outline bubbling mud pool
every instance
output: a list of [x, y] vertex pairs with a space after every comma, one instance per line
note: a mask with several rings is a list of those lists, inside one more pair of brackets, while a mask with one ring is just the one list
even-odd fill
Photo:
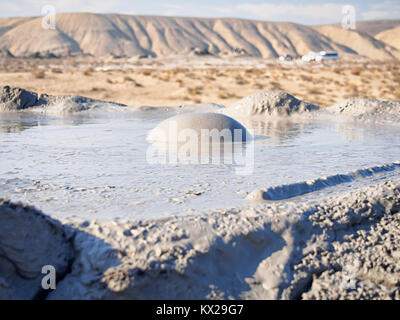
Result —
[[[334, 118], [302, 121], [254, 122], [246, 123], [247, 129], [253, 129], [255, 136], [252, 146], [244, 145], [244, 152], [255, 151], [245, 160], [250, 171], [240, 174], [240, 165], [225, 163], [188, 164], [184, 163], [153, 163], [145, 156], [150, 145], [146, 140], [148, 133], [170, 114], [160, 108], [160, 112], [125, 113], [120, 115], [87, 117], [81, 115], [59, 118], [31, 113], [15, 114], [2, 114], [0, 118], [0, 197], [28, 203], [55, 217], [107, 220], [123, 219], [140, 220], [167, 217], [173, 215], [199, 214], [208, 210], [255, 205], [245, 199], [254, 190], [271, 188], [281, 185], [289, 185], [304, 181], [354, 172], [362, 168], [371, 168], [371, 174], [350, 174], [352, 179], [342, 179], [331, 187], [314, 189], [302, 195], [294, 194], [281, 195], [276, 200], [314, 201], [324, 195], [380, 182], [400, 176], [400, 168], [397, 162], [400, 158], [400, 127], [344, 122]], [[386, 165], [382, 170], [374, 167]]]

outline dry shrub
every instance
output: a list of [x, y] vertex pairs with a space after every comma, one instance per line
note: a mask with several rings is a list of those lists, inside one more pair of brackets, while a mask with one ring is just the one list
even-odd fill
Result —
[[280, 78], [283, 79], [287, 80], [288, 78], [287, 74], [286, 73], [282, 73]]
[[188, 71], [188, 69], [180, 67], [177, 67], [171, 70], [173, 74], [174, 73], [176, 74], [180, 73], [184, 73]]
[[358, 91], [358, 85], [357, 85], [353, 83], [349, 84], [346, 88], [346, 91], [351, 91], [355, 92], [353, 91]]
[[88, 66], [83, 72], [84, 75], [87, 76], [91, 75], [91, 74], [94, 70], [95, 69], [91, 66]]
[[37, 79], [41, 79], [45, 78], [45, 71], [40, 69], [37, 69], [32, 71], [33, 76]]
[[49, 70], [53, 73], [59, 74], [63, 73], [61, 69], [57, 68], [52, 68]]
[[152, 74], [152, 70], [148, 69], [143, 69], [145, 70], [141, 70], [141, 74], [145, 76], [148, 76]]
[[358, 95], [358, 97], [368, 99], [377, 100], [377, 98], [375, 96], [367, 94], [362, 94]]
[[271, 74], [272, 79], [277, 80], [278, 80], [282, 77], [280, 75], [276, 74]]
[[268, 70], [266, 69], [254, 69], [254, 72], [257, 76], [261, 76], [268, 77], [270, 76], [266, 74]]
[[355, 98], [359, 97], [359, 93], [357, 92], [350, 92], [350, 93], [343, 95], [343, 99]]
[[341, 74], [343, 70], [344, 69], [340, 68], [337, 67], [333, 69], [333, 72], [339, 74]]
[[322, 93], [322, 91], [317, 87], [312, 87], [314, 88], [310, 88], [308, 91], [309, 94], [317, 95], [321, 95]]
[[301, 80], [304, 81], [311, 82], [313, 81], [313, 77], [311, 76], [309, 76], [301, 74], [300, 77]]
[[124, 76], [123, 81], [124, 82], [135, 82], [135, 80], [129, 76]]
[[145, 87], [143, 85], [135, 81], [135, 83], [134, 83], [136, 87]]
[[142, 85], [135, 80], [129, 76], [126, 76], [123, 78], [123, 82], [129, 82], [133, 83], [136, 87], [143, 87], [143, 85]]
[[186, 73], [186, 77], [187, 77], [194, 80], [195, 79], [197, 79], [196, 75], [194, 73], [190, 72], [188, 73]]
[[254, 86], [256, 89], [261, 90], [264, 88], [264, 87], [265, 86], [260, 83], [255, 83]]
[[97, 92], [104, 91], [106, 90], [103, 88], [94, 87], [90, 90], [93, 92]]
[[165, 76], [158, 78], [161, 80], [167, 82], [169, 82], [171, 79], [170, 75], [165, 75]]
[[364, 77], [362, 77], [361, 80], [361, 82], [365, 84], [369, 84], [370, 82], [370, 80], [368, 78]]
[[392, 85], [388, 85], [387, 88], [390, 92], [395, 92], [397, 88], [396, 87]]
[[350, 70], [350, 71], [352, 75], [354, 75], [359, 76], [363, 70], [363, 68], [361, 67], [355, 67]]
[[195, 87], [191, 87], [187, 88], [188, 93], [192, 95], [197, 95], [202, 93], [203, 87], [199, 86]]
[[266, 71], [267, 70], [264, 70], [259, 68], [256, 68], [252, 69], [246, 69], [244, 72], [245, 75], [248, 76], [264, 76]]
[[248, 82], [247, 80], [243, 78], [240, 75], [236, 77], [236, 84], [240, 85], [244, 85], [249, 84], [249, 80]]
[[280, 83], [275, 81], [272, 81], [269, 83], [273, 91], [274, 90], [282, 90], [282, 87]]
[[220, 99], [224, 99], [224, 100], [232, 98], [237, 98], [237, 96], [235, 94], [226, 92], [221, 92], [218, 94], [218, 98]]
[[379, 72], [380, 70], [381, 69], [374, 67], [372, 67], [368, 69], [371, 73]]

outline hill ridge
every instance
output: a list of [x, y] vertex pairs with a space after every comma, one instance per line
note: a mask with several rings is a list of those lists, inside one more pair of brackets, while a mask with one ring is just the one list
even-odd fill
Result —
[[373, 59], [387, 59], [400, 58], [400, 50], [390, 43], [390, 36], [385, 36], [383, 41], [364, 31], [349, 31], [333, 26], [308, 26], [292, 22], [272, 22], [239, 18], [197, 18], [142, 15], [86, 13], [63, 13], [56, 16], [57, 30], [46, 30], [41, 27], [42, 17], [0, 18], [0, 50], [8, 50], [15, 56], [26, 56], [45, 52], [60, 55], [66, 55], [68, 51], [89, 54], [96, 56], [114, 55], [137, 56], [147, 55], [156, 56], [197, 53], [210, 53], [219, 55], [245, 53], [252, 56], [267, 58], [274, 58], [286, 54], [297, 56], [306, 54], [310, 51], [333, 50], [337, 51], [342, 55], [358, 55]]

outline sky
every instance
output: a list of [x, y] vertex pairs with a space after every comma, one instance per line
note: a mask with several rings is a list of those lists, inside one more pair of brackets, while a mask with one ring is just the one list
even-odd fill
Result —
[[400, 19], [400, 0], [336, 0], [302, 0], [298, 1], [282, 0], [196, 0], [77, 0], [13, 0], [0, 0], [0, 17], [37, 16], [42, 15], [42, 8], [46, 5], [54, 6], [56, 13], [69, 12], [120, 13], [127, 14], [202, 17], [233, 17], [271, 21], [288, 21], [306, 24], [320, 24], [341, 22], [343, 18], [343, 5], [354, 5], [357, 21], [383, 19]]

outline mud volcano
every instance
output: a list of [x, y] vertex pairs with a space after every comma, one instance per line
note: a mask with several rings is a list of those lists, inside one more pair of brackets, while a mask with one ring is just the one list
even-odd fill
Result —
[[232, 118], [222, 114], [214, 113], [192, 113], [190, 114], [184, 114], [175, 116], [165, 120], [155, 127], [149, 134], [147, 138], [148, 142], [175, 143], [185, 142], [188, 137], [196, 139], [200, 139], [203, 137], [213, 137], [217, 134], [221, 142], [243, 142], [251, 140], [251, 135], [244, 126]]

